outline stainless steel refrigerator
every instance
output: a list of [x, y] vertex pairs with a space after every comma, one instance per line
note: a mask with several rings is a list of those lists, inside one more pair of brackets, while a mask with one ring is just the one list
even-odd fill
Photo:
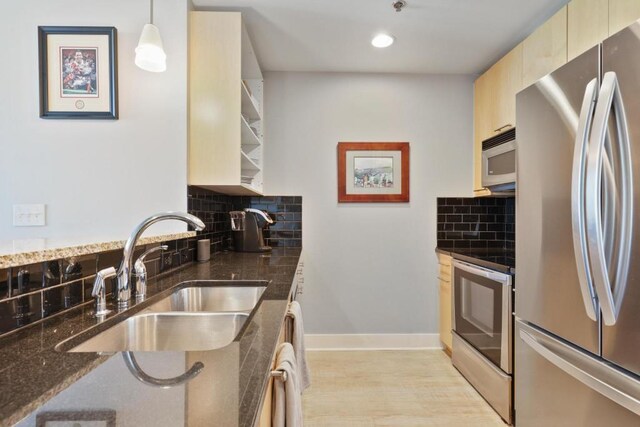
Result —
[[517, 146], [516, 256], [518, 261], [515, 298], [515, 422], [518, 427], [539, 426], [621, 427], [640, 426], [640, 21], [609, 38], [518, 94], [516, 110], [518, 131]]

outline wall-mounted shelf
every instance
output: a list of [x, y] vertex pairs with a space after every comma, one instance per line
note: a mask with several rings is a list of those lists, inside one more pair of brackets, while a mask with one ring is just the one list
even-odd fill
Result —
[[244, 117], [241, 116], [241, 144], [243, 147], [243, 151], [245, 146], [248, 147], [256, 147], [262, 144], [261, 140], [251, 128], [250, 124], [246, 121]]
[[244, 82], [241, 82], [241, 110], [243, 116], [251, 121], [256, 121], [261, 119], [260, 107], [257, 100], [249, 93], [249, 90]]
[[260, 165], [259, 167], [257, 163], [256, 164], [257, 159], [253, 159], [248, 156], [247, 154], [242, 151], [241, 152], [241, 168], [243, 172], [246, 171], [254, 172], [254, 174], [260, 171], [261, 171]]

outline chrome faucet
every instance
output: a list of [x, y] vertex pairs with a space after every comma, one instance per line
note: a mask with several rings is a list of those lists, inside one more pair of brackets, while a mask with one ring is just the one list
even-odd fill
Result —
[[[198, 231], [204, 230], [205, 225], [200, 219], [193, 215], [185, 213], [168, 211], [156, 214], [149, 217], [143, 221], [133, 230], [124, 247], [122, 263], [116, 273], [117, 281], [117, 292], [116, 296], [117, 300], [118, 308], [122, 309], [128, 307], [131, 296], [131, 279], [133, 256], [136, 244], [143, 232], [150, 226], [158, 222], [166, 220], [179, 220], [187, 223]], [[103, 296], [100, 291], [104, 292], [104, 278], [113, 275], [113, 266], [103, 270], [96, 275], [96, 282], [94, 285], [94, 296]], [[104, 301], [104, 297], [98, 299]]]

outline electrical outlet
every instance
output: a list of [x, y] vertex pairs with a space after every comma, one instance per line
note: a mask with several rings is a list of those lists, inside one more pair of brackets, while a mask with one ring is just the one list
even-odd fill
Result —
[[13, 205], [13, 226], [19, 227], [30, 226], [44, 226], [46, 222], [46, 213], [44, 204], [24, 204], [22, 205]]

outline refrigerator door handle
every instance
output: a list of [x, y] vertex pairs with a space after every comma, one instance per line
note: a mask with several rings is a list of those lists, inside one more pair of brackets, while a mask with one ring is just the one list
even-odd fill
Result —
[[574, 251], [579, 282], [586, 313], [592, 320], [597, 321], [597, 302], [589, 267], [585, 223], [585, 186], [588, 144], [598, 92], [598, 80], [595, 78], [587, 84], [582, 104], [574, 148], [571, 195], [572, 215], [572, 230]]
[[[586, 202], [587, 237], [592, 277], [605, 325], [614, 325], [617, 320], [627, 284], [631, 252], [633, 209], [632, 167], [631, 163], [630, 142], [624, 106], [617, 77], [615, 72], [607, 72], [604, 76], [596, 108], [587, 161]], [[602, 182], [605, 145], [608, 139], [608, 124], [612, 108], [615, 108], [616, 128], [618, 136], [618, 148], [620, 152], [620, 174], [621, 180], [618, 184], [619, 211], [620, 225], [618, 229], [619, 245], [617, 249], [619, 254], [617, 266], [606, 266], [605, 245], [602, 227]], [[609, 271], [610, 267], [615, 268], [613, 280], [610, 279]], [[616, 290], [612, 290], [614, 284]]]
[[634, 379], [618, 371], [599, 360], [585, 354], [539, 332], [519, 322], [520, 328], [519, 337], [533, 350], [548, 361], [572, 377], [584, 384], [588, 387], [638, 415], [640, 415], [640, 383]]

